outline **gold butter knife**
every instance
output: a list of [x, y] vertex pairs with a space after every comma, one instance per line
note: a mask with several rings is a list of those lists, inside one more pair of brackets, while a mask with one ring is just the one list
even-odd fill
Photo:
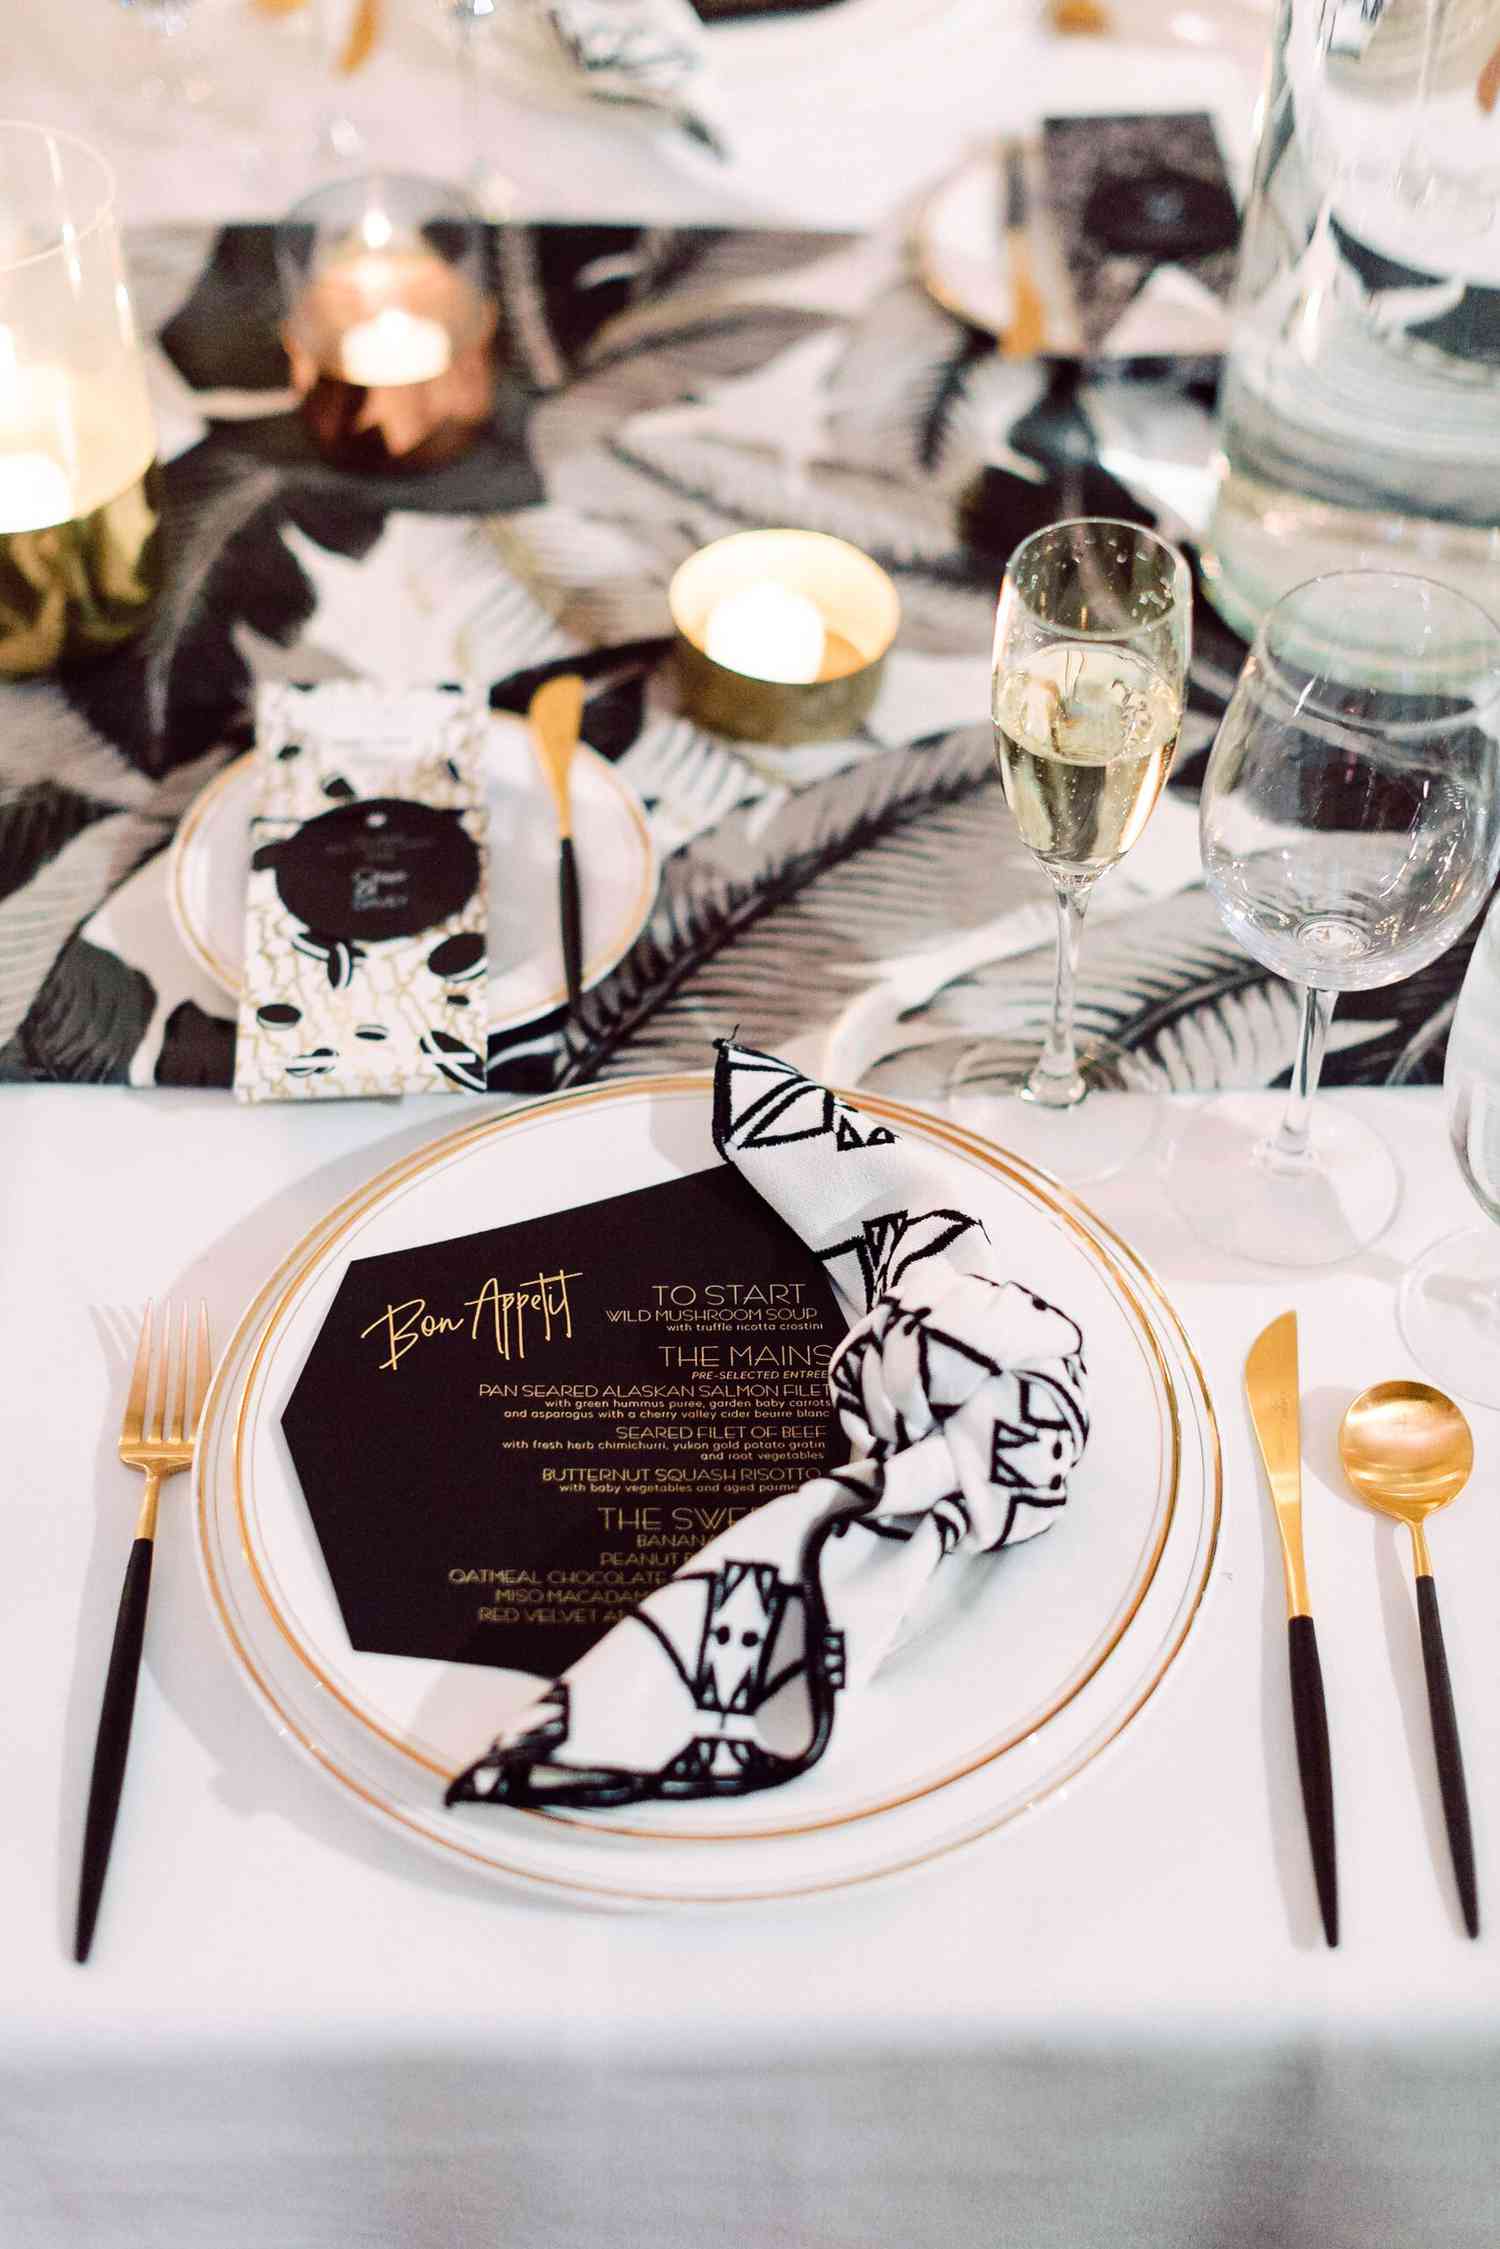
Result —
[[585, 696], [584, 681], [578, 674], [560, 674], [542, 684], [532, 697], [528, 713], [538, 758], [554, 798], [559, 836], [559, 910], [567, 996], [570, 1009], [577, 1007], [582, 993], [583, 964], [580, 893], [572, 833], [569, 767], [578, 743]]
[[1035, 278], [1027, 232], [1029, 217], [1025, 151], [1020, 141], [1010, 140], [1003, 144], [1002, 218], [1011, 301], [1009, 317], [998, 339], [1003, 358], [1033, 357], [1041, 351], [1045, 334], [1045, 311]]
[[1244, 1377], [1248, 1404], [1272, 1498], [1281, 1549], [1287, 1601], [1292, 1706], [1302, 1794], [1320, 1910], [1328, 1945], [1338, 1943], [1338, 1900], [1332, 1777], [1325, 1697], [1307, 1583], [1302, 1536], [1298, 1338], [1295, 1312], [1286, 1312], [1257, 1337], [1247, 1357]]

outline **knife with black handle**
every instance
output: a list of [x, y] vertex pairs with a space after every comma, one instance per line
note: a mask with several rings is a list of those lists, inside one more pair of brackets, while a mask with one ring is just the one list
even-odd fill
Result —
[[1271, 1495], [1281, 1549], [1287, 1601], [1292, 1709], [1303, 1804], [1322, 1923], [1329, 1947], [1338, 1944], [1338, 1896], [1332, 1771], [1325, 1697], [1302, 1546], [1299, 1378], [1296, 1314], [1282, 1314], [1257, 1338], [1246, 1360], [1244, 1386]]
[[553, 796], [559, 835], [559, 918], [567, 996], [570, 1009], [576, 1008], [582, 995], [583, 969], [580, 888], [573, 840], [568, 771], [578, 741], [584, 701], [584, 682], [577, 674], [563, 674], [544, 682], [532, 698], [528, 714], [540, 763]]

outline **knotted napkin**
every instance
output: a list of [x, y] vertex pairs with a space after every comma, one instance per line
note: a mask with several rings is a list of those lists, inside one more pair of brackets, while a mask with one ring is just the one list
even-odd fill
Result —
[[935, 1571], [966, 1567], [1050, 1525], [1088, 1436], [1082, 1337], [1073, 1320], [1003, 1270], [1004, 1250], [961, 1205], [957, 1176], [930, 1147], [915, 1145], [777, 1059], [726, 1041], [719, 1049], [714, 1088], [713, 1141], [821, 1260], [852, 1326], [829, 1366], [831, 1398], [851, 1447], [850, 1463], [746, 1515], [620, 1622], [508, 1726], [447, 1791], [447, 1801], [604, 1808], [643, 1800], [735, 1796], [782, 1784], [809, 1768], [828, 1748], [840, 1695], [854, 1694], [909, 1632]]
[[679, 125], [695, 141], [721, 159], [728, 151], [702, 27], [688, 0], [540, 0], [540, 14], [588, 91], [598, 99], [655, 111]]

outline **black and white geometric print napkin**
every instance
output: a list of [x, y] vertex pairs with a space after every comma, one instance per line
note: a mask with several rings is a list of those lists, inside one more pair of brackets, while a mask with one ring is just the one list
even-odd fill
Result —
[[809, 1768], [827, 1750], [841, 1696], [855, 1694], [903, 1637], [935, 1570], [957, 1568], [1047, 1528], [1063, 1505], [1088, 1432], [1082, 1336], [1072, 1319], [1004, 1272], [1004, 1251], [956, 1198], [956, 1178], [931, 1149], [915, 1146], [775, 1058], [726, 1042], [719, 1048], [714, 1091], [714, 1143], [817, 1254], [853, 1324], [828, 1370], [832, 1399], [853, 1449], [850, 1463], [746, 1515], [608, 1632], [450, 1784], [447, 1801], [605, 1808], [639, 1801], [740, 1795], [781, 1784]]
[[541, 0], [542, 12], [564, 54], [595, 98], [658, 112], [680, 125], [690, 138], [721, 159], [727, 154], [719, 100], [713, 88], [702, 25], [687, 0]]

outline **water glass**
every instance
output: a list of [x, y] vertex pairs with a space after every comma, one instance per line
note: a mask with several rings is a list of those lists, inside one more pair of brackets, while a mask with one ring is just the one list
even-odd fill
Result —
[[1458, 1000], [1447, 1049], [1444, 1080], [1450, 1137], [1462, 1176], [1490, 1225], [1457, 1233], [1435, 1243], [1404, 1277], [1399, 1302], [1401, 1331], [1417, 1359], [1445, 1387], [1482, 1404], [1500, 1407], [1500, 1236], [1495, 1229], [1500, 1223], [1500, 904], [1492, 909], [1472, 956]]
[[1312, 1106], [1337, 994], [1388, 985], [1436, 960], [1482, 907], [1500, 865], [1500, 627], [1456, 590], [1398, 573], [1334, 573], [1295, 588], [1267, 613], [1229, 705], [1205, 773], [1199, 815], [1205, 877], [1227, 925], [1252, 958], [1300, 987], [1301, 1020], [1289, 1096], [1279, 1129], [1265, 1137], [1241, 1098], [1226, 1097], [1199, 1111], [1178, 1139], [1168, 1171], [1170, 1191], [1198, 1231], [1217, 1247], [1273, 1264], [1315, 1266], [1338, 1261], [1377, 1237], [1394, 1214], [1399, 1184], [1395, 1162], [1379, 1135], [1348, 1110]]

